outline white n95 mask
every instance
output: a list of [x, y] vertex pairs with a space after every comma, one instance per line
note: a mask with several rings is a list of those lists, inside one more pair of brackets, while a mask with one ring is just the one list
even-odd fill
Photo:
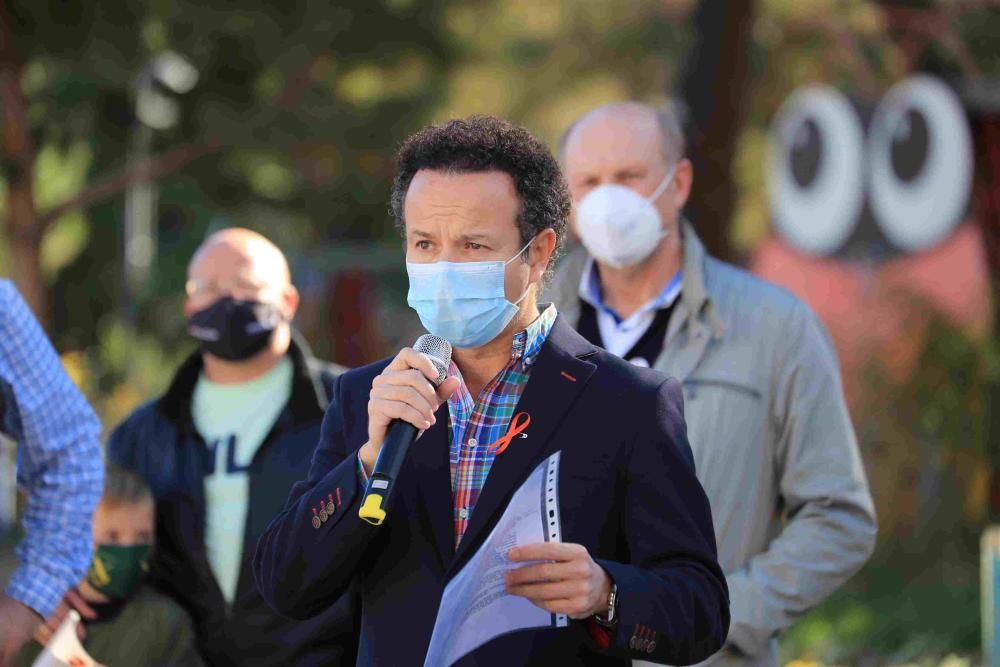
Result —
[[654, 192], [647, 199], [628, 187], [615, 184], [607, 184], [599, 186], [586, 195], [577, 206], [576, 215], [577, 230], [582, 242], [592, 256], [601, 263], [617, 268], [635, 265], [648, 258], [663, 237], [667, 235], [660, 215], [653, 203], [660, 197], [673, 178], [676, 170], [676, 163], [670, 169]]

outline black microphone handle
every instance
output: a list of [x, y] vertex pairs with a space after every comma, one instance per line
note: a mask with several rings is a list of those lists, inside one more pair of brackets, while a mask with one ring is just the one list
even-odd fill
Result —
[[382, 447], [376, 461], [365, 492], [359, 512], [360, 518], [374, 525], [379, 525], [384, 521], [400, 470], [407, 456], [410, 445], [415, 441], [419, 432], [418, 428], [407, 422], [397, 419], [390, 422]]

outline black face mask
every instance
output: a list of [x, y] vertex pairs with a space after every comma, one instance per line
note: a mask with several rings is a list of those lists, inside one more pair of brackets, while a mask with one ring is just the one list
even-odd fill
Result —
[[188, 321], [188, 333], [199, 342], [202, 350], [217, 357], [230, 361], [242, 361], [250, 358], [262, 351], [270, 342], [276, 328], [283, 318], [277, 306], [253, 301], [240, 301], [227, 296], [208, 307], [193, 314]]

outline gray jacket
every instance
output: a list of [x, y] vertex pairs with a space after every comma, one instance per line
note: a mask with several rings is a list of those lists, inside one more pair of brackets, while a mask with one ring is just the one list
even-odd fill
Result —
[[[707, 255], [691, 226], [684, 225], [683, 289], [669, 324], [664, 350], [654, 368], [683, 381], [688, 434], [700, 479], [711, 502], [721, 564], [730, 588], [732, 621], [727, 646], [706, 665], [778, 665], [777, 636], [851, 577], [871, 555], [877, 532], [874, 508], [842, 389], [837, 358], [824, 327], [805, 304], [786, 291]], [[575, 324], [580, 315], [579, 282], [588, 258], [582, 247], [571, 252], [559, 266], [549, 293], [562, 315]]]

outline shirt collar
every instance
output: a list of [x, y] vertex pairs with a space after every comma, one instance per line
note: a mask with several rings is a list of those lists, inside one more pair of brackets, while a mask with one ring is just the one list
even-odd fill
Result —
[[[535, 362], [557, 318], [558, 313], [554, 303], [540, 304], [542, 312], [527, 328], [516, 333], [513, 339], [511, 357], [512, 362], [520, 361], [526, 368], [531, 367]], [[456, 364], [452, 360], [449, 370], [449, 375], [460, 379], [464, 383], [461, 373]], [[456, 392], [453, 396], [455, 400], [461, 392]]]
[[553, 303], [542, 304], [542, 313], [526, 329], [515, 334], [512, 350], [512, 359], [521, 358], [525, 366], [531, 366], [537, 359], [539, 353], [550, 332], [557, 317], [557, 309]]
[[[594, 258], [589, 258], [582, 274], [579, 287], [579, 294], [580, 298], [595, 308], [612, 316], [616, 324], [620, 325], [625, 320], [604, 302], [600, 282], [599, 271]], [[682, 291], [684, 273], [682, 268], [676, 273], [659, 294], [641, 307], [632, 317], [667, 307], [673, 304]]]

